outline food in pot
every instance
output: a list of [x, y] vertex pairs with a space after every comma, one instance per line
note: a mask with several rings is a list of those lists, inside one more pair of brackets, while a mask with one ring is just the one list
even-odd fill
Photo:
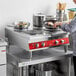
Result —
[[48, 22], [49, 27], [50, 26], [53, 26], [54, 25], [53, 22]]
[[26, 22], [22, 22], [22, 21], [17, 24], [19, 25], [21, 25], [24, 26], [28, 24]]
[[30, 24], [29, 22], [18, 21], [20, 22], [16, 22], [15, 25], [16, 25], [15, 28], [18, 29], [23, 30], [21, 29], [28, 28]]

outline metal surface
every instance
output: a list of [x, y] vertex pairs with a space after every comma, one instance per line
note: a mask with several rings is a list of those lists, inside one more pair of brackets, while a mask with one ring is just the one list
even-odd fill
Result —
[[[0, 75], [3, 76], [17, 76], [17, 67], [16, 69], [15, 65], [12, 64], [13, 61], [10, 62], [9, 59], [11, 59], [10, 56], [9, 58], [7, 54], [8, 50], [6, 48], [7, 44], [8, 46], [7, 42], [4, 41], [4, 39], [0, 38]], [[15, 60], [16, 59], [14, 59], [14, 60]], [[13, 59], [13, 58], [12, 58], [12, 59]]]
[[2, 47], [0, 47], [0, 65], [5, 64], [6, 64], [6, 46]]
[[0, 66], [0, 75], [3, 76], [7, 76], [6, 72], [7, 74], [6, 65], [2, 65], [4, 66]]
[[[18, 31], [16, 30], [12, 27], [6, 27], [6, 29], [4, 30], [6, 30], [5, 34], [9, 42], [10, 48], [9, 46], [8, 58], [8, 62], [13, 64], [10, 65], [13, 65], [14, 68], [12, 70], [13, 75], [24, 76], [50, 76], [48, 75], [52, 76], [53, 70], [53, 69], [47, 70], [49, 69], [48, 66], [46, 70], [43, 70], [43, 65], [48, 62], [48, 63], [53, 62], [54, 60], [54, 62], [58, 61], [62, 63], [62, 65], [57, 65], [57, 67], [59, 66], [61, 67], [60, 71], [61, 70], [65, 73], [59, 73], [58, 70], [54, 69], [54, 73], [55, 73], [54, 76], [61, 76], [63, 74], [65, 76], [70, 76], [70, 72], [71, 60], [72, 54], [73, 52], [68, 50], [68, 48], [67, 48], [69, 44], [68, 33], [65, 32], [60, 29], [57, 31], [50, 32], [48, 31], [43, 30], [45, 29], [41, 30], [26, 30]], [[36, 48], [32, 49], [29, 48], [30, 44], [34, 44], [36, 45], [32, 45]], [[35, 69], [35, 65], [36, 67], [38, 64], [38, 67], [41, 67], [41, 70]], [[47, 44], [51, 45], [49, 44], [55, 45], [53, 46], [49, 46], [45, 47], [46, 45]], [[14, 73], [15, 69], [17, 69], [16, 71], [18, 72]], [[11, 45], [12, 44], [15, 46], [11, 47]], [[17, 46], [17, 49], [14, 48]], [[65, 49], [65, 53], [64, 51]], [[51, 47], [53, 48], [50, 48]], [[39, 66], [40, 65], [42, 66]]]
[[[48, 63], [51, 62], [60, 60], [61, 64], [62, 62], [61, 69], [63, 71], [64, 72], [64, 76], [70, 76], [71, 66], [71, 60], [72, 54], [73, 52], [68, 50], [68, 52], [66, 53], [64, 53], [64, 48], [60, 47], [55, 47], [57, 48], [53, 47], [55, 48], [50, 48], [46, 50], [43, 50], [32, 52], [33, 54], [31, 59], [27, 59], [28, 53], [23, 51], [19, 51], [18, 49], [18, 52], [14, 52], [12, 48], [14, 47], [9, 48], [11, 49], [10, 56], [9, 58], [11, 59], [8, 61], [13, 62], [11, 61], [15, 62], [13, 61], [14, 59], [15, 58], [18, 63], [17, 65], [18, 69], [18, 76], [26, 76], [24, 75], [28, 76], [34, 76], [32, 73], [30, 74], [32, 75], [29, 75], [29, 66], [39, 65], [40, 64], [44, 64], [48, 62]], [[53, 70], [48, 71], [43, 72], [45, 74], [44, 76], [48, 76], [52, 74], [53, 72]], [[57, 73], [57, 71], [54, 71], [54, 74], [58, 75], [58, 76], [62, 76], [63, 75], [63, 72], [62, 74], [62, 75], [61, 74], [61, 73]], [[35, 70], [37, 75], [34, 75], [37, 76], [39, 75], [39, 72], [38, 70]], [[13, 60], [10, 58], [13, 56], [13, 59]], [[30, 69], [33, 71], [33, 68]], [[16, 50], [15, 48], [14, 50]], [[41, 74], [42, 72], [40, 72]]]
[[44, 63], [36, 65], [35, 69], [36, 75], [37, 76], [52, 76], [52, 72], [54, 69], [52, 68], [56, 65], [52, 66], [51, 67], [52, 63], [50, 62], [48, 63]]
[[56, 17], [58, 21], [67, 21], [67, 13], [66, 15], [65, 10], [58, 10], [57, 8], [56, 13]]
[[[6, 27], [6, 33], [5, 31], [6, 35], [7, 39], [8, 37], [9, 44], [13, 44], [19, 46], [21, 48], [25, 49], [27, 51], [34, 51], [39, 50], [46, 49], [50, 47], [52, 47], [50, 42], [51, 40], [52, 42], [58, 40], [56, 39], [60, 39], [61, 40], [58, 44], [62, 45], [61, 44], [63, 45], [64, 43], [61, 43], [63, 39], [64, 40], [63, 38], [68, 38], [68, 33], [65, 32], [60, 29], [59, 31], [49, 32], [50, 31], [38, 30], [28, 30], [27, 32], [27, 30], [19, 32], [20, 31], [15, 31], [13, 27]], [[67, 39], [66, 41], [65, 39], [65, 45], [66, 45], [66, 43], [68, 46], [69, 42], [67, 44]], [[33, 49], [30, 49], [31, 46], [36, 48]], [[59, 46], [58, 45], [54, 45], [54, 43], [51, 43], [55, 46]], [[47, 45], [49, 41], [50, 44], [48, 45]], [[33, 45], [30, 45], [31, 44]]]
[[[45, 50], [41, 50], [32, 52], [32, 58], [30, 59], [28, 58], [29, 54], [29, 52], [25, 52], [25, 49], [23, 52], [20, 48], [20, 51], [16, 49], [15, 49], [15, 47], [11, 47], [11, 49], [13, 49], [14, 48], [14, 50], [12, 50], [11, 50], [9, 59], [10, 58], [11, 58], [11, 53], [15, 58], [19, 58], [15, 60], [18, 60], [18, 66], [21, 67], [32, 65], [43, 63], [51, 61], [56, 61], [54, 60], [62, 59], [68, 56], [69, 57], [70, 55], [71, 57], [73, 52], [68, 50], [65, 54], [64, 49], [63, 47], [58, 47], [50, 48], [46, 50], [45, 48]], [[14, 51], [17, 50], [17, 52]], [[9, 60], [11, 61], [12, 59]]]
[[3, 40], [5, 39], [0, 38], [0, 48], [2, 46], [6, 46], [7, 44], [8, 43]]
[[0, 75], [5, 76], [7, 76], [7, 64], [6, 66], [7, 62], [7, 60], [6, 57], [7, 59], [6, 52], [6, 48], [7, 44], [1, 37], [0, 39]]
[[40, 13], [36, 14], [34, 14], [33, 17], [33, 26], [36, 27], [41, 28], [43, 26], [43, 22], [45, 17], [46, 16]]
[[36, 76], [52, 76], [52, 71], [40, 71], [36, 70]]

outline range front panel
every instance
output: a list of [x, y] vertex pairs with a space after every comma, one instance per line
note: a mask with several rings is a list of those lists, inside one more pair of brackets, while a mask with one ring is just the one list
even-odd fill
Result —
[[35, 49], [43, 48], [48, 47], [59, 46], [57, 45], [69, 44], [69, 38], [68, 37], [66, 38], [62, 38], [56, 39], [45, 41], [38, 42], [30, 43], [29, 44], [29, 48], [30, 50]]

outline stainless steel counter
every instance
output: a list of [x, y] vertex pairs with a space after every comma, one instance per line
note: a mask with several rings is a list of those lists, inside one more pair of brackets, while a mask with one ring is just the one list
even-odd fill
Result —
[[30, 65], [35, 65], [36, 64], [43, 63], [51, 61], [60, 60], [58, 59], [63, 59], [65, 57], [71, 57], [73, 52], [68, 50], [66, 53], [63, 51], [65, 50], [59, 47], [53, 47], [55, 48], [50, 48], [46, 50], [43, 50], [32, 52], [32, 57], [33, 58], [29, 59], [30, 52], [28, 52], [24, 50], [20, 51], [18, 49], [18, 52], [14, 52], [13, 50], [9, 53], [11, 57], [12, 56], [16, 59], [18, 60], [18, 67], [22, 67]]
[[[10, 52], [6, 54], [8, 54], [8, 61], [11, 63], [15, 64], [17, 66], [18, 70], [18, 76], [30, 76], [28, 74], [28, 67], [31, 65], [42, 64], [48, 62], [50, 62], [58, 60], [64, 60], [62, 62], [64, 66], [62, 66], [62, 70], [64, 67], [66, 71], [65, 70], [66, 76], [70, 76], [71, 66], [71, 62], [72, 54], [73, 52], [69, 50], [65, 53], [63, 47], [58, 47], [50, 48], [46, 50], [44, 50], [36, 51], [32, 52], [32, 57], [33, 58], [29, 59], [30, 52], [17, 48], [16, 49], [13, 47], [12, 46], [11, 51], [9, 48]], [[23, 75], [23, 71], [22, 73], [23, 69], [27, 69], [26, 70], [25, 72], [27, 72], [26, 75], [25, 74]]]

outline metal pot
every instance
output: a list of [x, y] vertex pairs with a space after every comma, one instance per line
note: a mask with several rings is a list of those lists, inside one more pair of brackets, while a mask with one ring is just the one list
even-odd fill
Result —
[[35, 73], [36, 75], [34, 76], [52, 76], [54, 70], [56, 66], [54, 64], [50, 63], [41, 63], [43, 64], [39, 64], [35, 66]]
[[48, 71], [44, 71], [36, 70], [36, 76], [52, 76], [52, 72], [54, 72], [52, 70]]
[[34, 15], [33, 16], [33, 26], [36, 27], [42, 27], [43, 26], [44, 18], [45, 20], [45, 15], [41, 14], [43, 13], [39, 13]]
[[44, 23], [44, 27], [48, 29], [57, 29], [53, 27], [54, 23], [58, 20], [54, 17], [52, 16], [47, 16], [45, 22]]

